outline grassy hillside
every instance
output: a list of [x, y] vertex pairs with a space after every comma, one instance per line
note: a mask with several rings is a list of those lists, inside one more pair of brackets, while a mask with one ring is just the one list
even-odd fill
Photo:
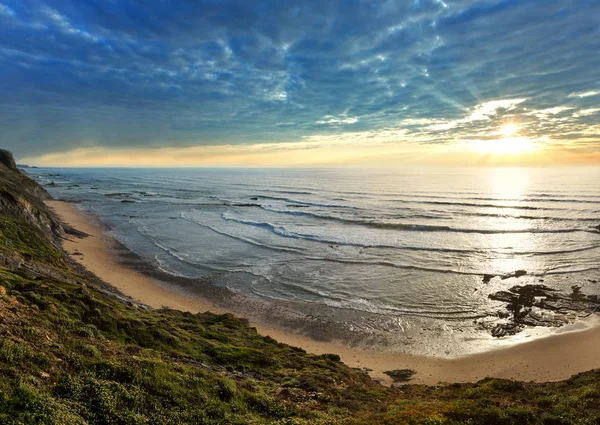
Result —
[[192, 314], [169, 310], [150, 310], [111, 294], [101, 283], [69, 261], [55, 243], [65, 231], [39, 199], [41, 191], [33, 186], [28, 190], [14, 183], [25, 176], [0, 162], [0, 424], [423, 424], [600, 424], [600, 372], [590, 372], [561, 383], [529, 384], [499, 380], [485, 380], [476, 384], [437, 387], [407, 386], [395, 389], [384, 388], [371, 380], [364, 373], [345, 367], [334, 354], [317, 356], [261, 336], [243, 320], [230, 315]]

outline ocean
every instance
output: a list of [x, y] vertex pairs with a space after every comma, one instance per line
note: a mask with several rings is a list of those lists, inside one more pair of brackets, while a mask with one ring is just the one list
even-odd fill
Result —
[[[600, 288], [600, 166], [566, 168], [404, 168], [396, 170], [338, 169], [62, 169], [39, 168], [26, 170], [56, 198], [76, 202], [108, 226], [111, 234], [126, 247], [163, 272], [227, 288], [233, 293], [268, 303], [282, 302], [310, 309], [350, 332], [377, 335], [374, 340], [389, 349], [400, 343], [406, 352], [406, 335], [411, 334], [413, 350], [431, 355], [435, 349], [425, 342], [434, 337], [453, 341], [444, 352], [447, 356], [468, 353], [497, 344], [481, 323], [498, 320], [499, 302], [488, 299], [489, 294], [519, 284], [543, 282], [554, 289], [566, 290], [576, 284], [586, 293], [597, 293]], [[528, 274], [518, 279], [500, 279], [520, 269]], [[539, 336], [551, 329], [526, 331], [521, 337]], [[484, 274], [499, 276], [484, 283]]]

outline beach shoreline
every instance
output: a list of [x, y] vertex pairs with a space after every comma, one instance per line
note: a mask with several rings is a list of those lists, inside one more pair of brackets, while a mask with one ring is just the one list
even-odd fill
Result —
[[[414, 355], [356, 348], [334, 341], [318, 341], [288, 329], [267, 325], [250, 317], [250, 322], [261, 334], [270, 336], [280, 342], [299, 347], [313, 354], [336, 353], [348, 366], [368, 370], [371, 376], [387, 385], [393, 381], [383, 372], [398, 369], [411, 369], [417, 371], [411, 383], [434, 385], [439, 383], [470, 382], [489, 377], [541, 382], [564, 380], [577, 373], [600, 367], [600, 358], [596, 355], [600, 347], [600, 326], [574, 332], [566, 332], [501, 349], [454, 359], [432, 358]], [[154, 308], [166, 307], [195, 313], [207, 311], [240, 315], [239, 311], [221, 306], [207, 298], [191, 292], [132, 266], [133, 260], [126, 261], [126, 251], [73, 204], [61, 201], [46, 202], [66, 224], [89, 235], [86, 239], [70, 236], [64, 240], [63, 247], [71, 258], [130, 298]]]

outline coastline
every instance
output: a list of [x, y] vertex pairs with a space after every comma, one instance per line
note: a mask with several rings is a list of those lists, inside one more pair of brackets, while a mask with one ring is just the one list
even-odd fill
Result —
[[[384, 384], [389, 384], [393, 381], [382, 372], [398, 369], [414, 369], [417, 373], [409, 383], [435, 385], [442, 382], [469, 382], [490, 377], [542, 382], [564, 380], [577, 373], [600, 367], [600, 358], [596, 355], [600, 348], [600, 327], [573, 332], [565, 332], [502, 349], [455, 359], [431, 358], [405, 354], [354, 348], [335, 342], [316, 341], [289, 329], [283, 329], [258, 322], [251, 317], [250, 322], [262, 335], [268, 335], [281, 342], [302, 348], [311, 353], [337, 353], [345, 363], [351, 367], [371, 369], [370, 375]], [[66, 224], [91, 236], [82, 239], [71, 237], [63, 241], [63, 246], [73, 259], [127, 296], [155, 308], [164, 307], [193, 312], [241, 313], [221, 306], [172, 284], [162, 281], [125, 264], [122, 258], [115, 254], [116, 243], [72, 204], [61, 201], [46, 202]], [[80, 254], [73, 255], [77, 250]]]

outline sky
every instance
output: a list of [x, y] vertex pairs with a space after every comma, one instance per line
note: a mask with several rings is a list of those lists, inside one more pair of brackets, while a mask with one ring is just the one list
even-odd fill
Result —
[[409, 164], [519, 165], [524, 164], [600, 164], [600, 0], [424, 0], [370, 1], [286, 0], [0, 0], [0, 147], [11, 150], [20, 161], [38, 165], [105, 166], [398, 166]]

